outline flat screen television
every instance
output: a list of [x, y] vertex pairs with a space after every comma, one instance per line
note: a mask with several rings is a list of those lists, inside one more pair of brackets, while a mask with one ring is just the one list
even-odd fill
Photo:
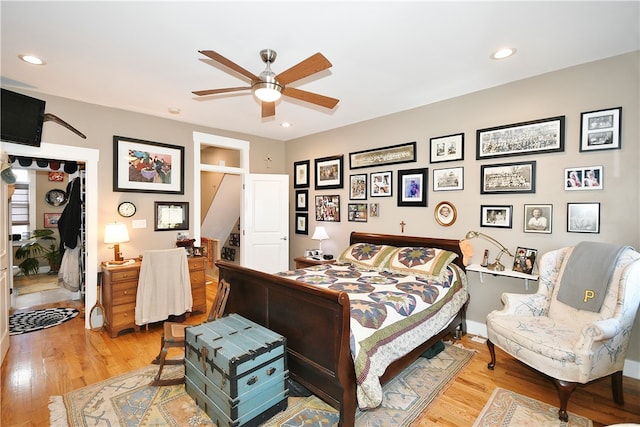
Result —
[[39, 147], [41, 144], [42, 131], [45, 112], [45, 101], [4, 89], [1, 89], [0, 109], [1, 115], [0, 128], [1, 126], [1, 139], [8, 142]]

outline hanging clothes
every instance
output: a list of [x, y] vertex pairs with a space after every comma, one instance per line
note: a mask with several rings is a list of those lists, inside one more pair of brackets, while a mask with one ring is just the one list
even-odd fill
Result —
[[80, 288], [80, 250], [81, 246], [78, 238], [78, 240], [75, 248], [68, 248], [68, 246], [64, 252], [58, 274], [58, 286], [62, 287], [73, 292], [77, 292]]
[[82, 220], [82, 210], [81, 187], [81, 179], [77, 177], [67, 185], [68, 202], [63, 211], [58, 221], [58, 228], [61, 240], [60, 245], [60, 251], [63, 255], [66, 248], [75, 249], [79, 242]]

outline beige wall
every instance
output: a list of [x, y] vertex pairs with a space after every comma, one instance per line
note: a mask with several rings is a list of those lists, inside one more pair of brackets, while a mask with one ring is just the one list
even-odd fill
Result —
[[[317, 248], [317, 242], [310, 239], [316, 224], [313, 206], [313, 195], [337, 194], [341, 196], [341, 222], [323, 222], [331, 239], [322, 243], [323, 251], [337, 255], [347, 246], [351, 230], [397, 234], [401, 232], [400, 222], [406, 222], [405, 234], [456, 239], [462, 239], [468, 230], [478, 230], [493, 236], [513, 251], [518, 246], [538, 249], [539, 254], [585, 240], [627, 244], [640, 249], [638, 166], [640, 158], [639, 142], [639, 54], [636, 52], [535, 77], [396, 114], [287, 142], [287, 168], [291, 175], [295, 161], [311, 160], [311, 185], [309, 193], [309, 236], [295, 235], [293, 211], [291, 215], [291, 257], [298, 256], [307, 248]], [[476, 129], [565, 115], [565, 152], [476, 161]], [[344, 177], [346, 185], [350, 174], [392, 170], [394, 181], [393, 198], [368, 198], [367, 203], [379, 202], [380, 216], [365, 223], [347, 222], [348, 185], [339, 190], [314, 191], [314, 158], [344, 154]], [[537, 161], [536, 194], [480, 195], [480, 165], [533, 160]], [[622, 149], [580, 153], [579, 149], [581, 112], [622, 106]], [[481, 284], [476, 273], [469, 273], [471, 300], [468, 316], [471, 321], [483, 323], [488, 312], [501, 307], [500, 296], [502, 292], [525, 292], [521, 280], [488, 276]], [[412, 141], [417, 141], [417, 162], [405, 164], [349, 170], [349, 152], [394, 145]], [[396, 170], [429, 167], [428, 207], [397, 207]], [[599, 234], [567, 233], [566, 228], [567, 202], [600, 202], [601, 220]], [[604, 189], [596, 191], [564, 191], [564, 167], [602, 165], [604, 169]], [[464, 132], [464, 161], [429, 164], [429, 138]], [[523, 233], [524, 203], [553, 204], [552, 234]], [[511, 229], [480, 228], [480, 205], [513, 205], [513, 225]], [[459, 191], [432, 192], [433, 169], [464, 166], [464, 189]], [[441, 201], [449, 201], [457, 207], [458, 219], [451, 227], [442, 227], [434, 220], [433, 209]], [[479, 263], [485, 247], [495, 256], [497, 249], [485, 240], [473, 239], [475, 254], [472, 262]], [[640, 361], [640, 326], [635, 322], [629, 358]], [[503, 256], [503, 262], [514, 262], [511, 258]], [[293, 191], [290, 203], [295, 207]], [[537, 288], [535, 281], [529, 292]]]

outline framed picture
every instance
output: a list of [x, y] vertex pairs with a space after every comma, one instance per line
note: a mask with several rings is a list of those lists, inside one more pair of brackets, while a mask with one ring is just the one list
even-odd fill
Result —
[[396, 164], [411, 162], [416, 162], [416, 142], [409, 142], [411, 143], [400, 144], [392, 146], [355, 152], [349, 154], [350, 165], [350, 169]]
[[384, 172], [370, 173], [370, 190], [371, 197], [392, 197], [392, 171], [386, 171]]
[[300, 211], [304, 211], [308, 210], [308, 190], [297, 190], [295, 191], [296, 199], [296, 210]]
[[464, 159], [464, 133], [460, 133], [451, 135], [433, 138], [430, 139], [430, 161], [431, 163], [452, 161]]
[[348, 204], [348, 221], [357, 222], [367, 222], [367, 203], [356, 203], [354, 204]]
[[464, 186], [463, 173], [464, 167], [455, 167], [457, 168], [434, 169], [433, 174], [433, 191], [463, 190]]
[[514, 271], [523, 273], [528, 274], [532, 274], [535, 264], [537, 256], [537, 250], [528, 248], [518, 247], [515, 253], [514, 262], [512, 269]]
[[189, 202], [160, 202], [156, 201], [154, 204], [154, 231], [181, 230], [189, 230]]
[[330, 189], [336, 189], [343, 188], [344, 185], [343, 180], [343, 155], [335, 156], [315, 159], [315, 190]]
[[552, 234], [552, 204], [524, 204], [524, 232], [529, 233], [539, 233]]
[[305, 213], [297, 212], [295, 215], [296, 220], [295, 233], [297, 234], [308, 235], [308, 213], [304, 212]]
[[203, 255], [203, 247], [195, 246], [193, 248], [193, 256], [198, 257], [202, 257]]
[[61, 216], [61, 213], [44, 213], [44, 227], [47, 228], [58, 228], [58, 222]]
[[147, 192], [173, 194], [184, 194], [184, 147], [117, 136], [113, 136], [113, 191], [124, 192]]
[[349, 196], [350, 200], [367, 200], [367, 174], [358, 174], [356, 175], [350, 175], [350, 191]]
[[588, 233], [599, 233], [600, 221], [600, 203], [567, 203], [567, 232]]
[[455, 207], [451, 202], [444, 201], [437, 204], [434, 210], [434, 216], [438, 224], [442, 226], [449, 226], [455, 223], [457, 216], [457, 211]]
[[489, 165], [481, 165], [481, 194], [506, 193], [535, 193], [535, 184], [536, 162], [532, 161], [530, 162], [524, 162]]
[[302, 161], [294, 162], [294, 188], [305, 188], [309, 187], [309, 170], [310, 162], [311, 161], [307, 160]]
[[397, 206], [427, 206], [427, 190], [428, 168], [419, 169], [398, 170], [398, 183]]
[[477, 142], [476, 159], [482, 159], [540, 153], [560, 152], [564, 151], [564, 116], [549, 118], [477, 130], [476, 144]]
[[568, 168], [564, 170], [564, 180], [565, 184], [564, 189], [569, 191], [580, 190], [598, 190], [603, 189], [603, 166], [589, 166], [587, 167], [580, 167]]
[[581, 135], [580, 139], [581, 143], [580, 148], [581, 152], [587, 151], [617, 149], [621, 149], [621, 107], [583, 113], [581, 113]]
[[315, 198], [315, 203], [316, 221], [340, 222], [340, 195], [321, 195], [323, 196], [317, 195]]
[[369, 212], [371, 217], [378, 217], [379, 215], [379, 204], [377, 203], [370, 203], [369, 208]]
[[480, 225], [483, 227], [512, 228], [512, 215], [513, 205], [481, 205], [481, 216]]

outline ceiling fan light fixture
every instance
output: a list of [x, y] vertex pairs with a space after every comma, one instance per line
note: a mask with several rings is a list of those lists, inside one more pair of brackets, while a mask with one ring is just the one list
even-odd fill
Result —
[[282, 86], [276, 82], [261, 81], [256, 83], [252, 86], [254, 93], [261, 101], [266, 102], [273, 102], [277, 100], [281, 97]]

